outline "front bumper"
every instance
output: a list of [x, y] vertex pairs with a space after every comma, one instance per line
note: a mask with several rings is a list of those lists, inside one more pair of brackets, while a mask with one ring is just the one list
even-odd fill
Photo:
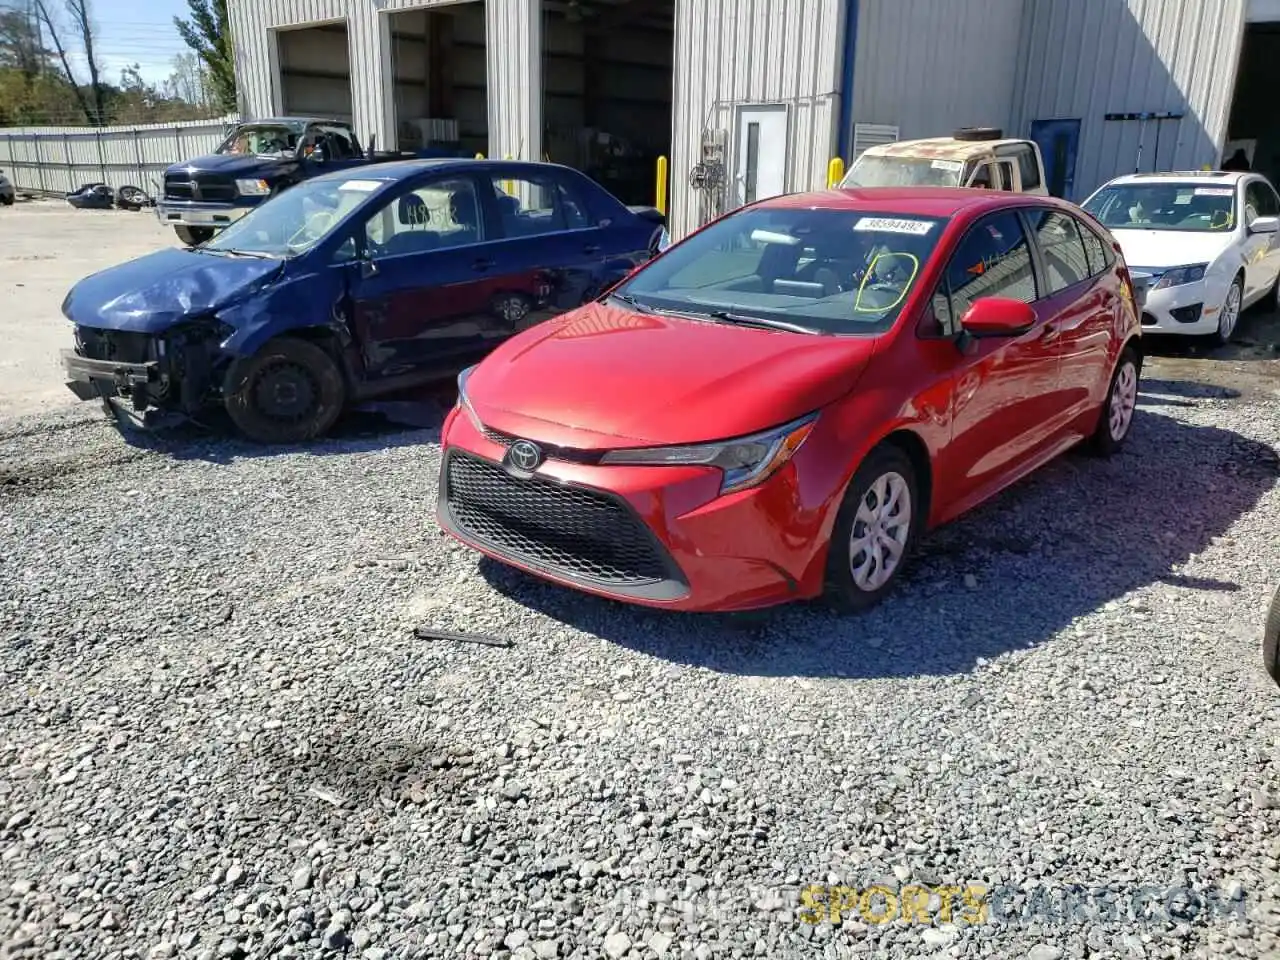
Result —
[[159, 387], [163, 380], [159, 361], [140, 362], [134, 363], [92, 359], [81, 356], [72, 350], [62, 350], [62, 361], [68, 380], [68, 388], [82, 400], [98, 399], [120, 393], [134, 397], [136, 406], [140, 398], [145, 407], [145, 398], [151, 389]]
[[820, 594], [825, 544], [815, 533], [822, 528], [824, 505], [808, 505], [797, 481], [797, 458], [759, 487], [719, 496], [720, 472], [698, 467], [616, 467], [549, 457], [531, 478], [509, 475], [502, 462], [511, 439], [489, 431], [482, 433], [454, 410], [445, 425], [436, 521], [447, 534], [493, 559], [551, 582], [592, 594], [639, 605], [683, 611], [726, 612], [757, 609]]
[[171, 226], [186, 226], [219, 229], [227, 227], [244, 216], [252, 210], [253, 206], [234, 206], [230, 204], [189, 202], [160, 199], [156, 206], [156, 215], [161, 223]]
[[1224, 295], [1217, 295], [1202, 281], [1159, 289], [1148, 289], [1141, 317], [1142, 332], [1146, 334], [1201, 335], [1211, 334], [1217, 330]]

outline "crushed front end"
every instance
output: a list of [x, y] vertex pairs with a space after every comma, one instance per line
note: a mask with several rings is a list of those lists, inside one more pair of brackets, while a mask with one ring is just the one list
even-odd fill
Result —
[[158, 425], [158, 421], [176, 416], [190, 418], [220, 398], [222, 377], [230, 360], [221, 347], [234, 330], [213, 318], [179, 323], [159, 333], [127, 331], [76, 325], [74, 349], [62, 351], [68, 387], [80, 400], [101, 400], [109, 413], [126, 415], [143, 426]]

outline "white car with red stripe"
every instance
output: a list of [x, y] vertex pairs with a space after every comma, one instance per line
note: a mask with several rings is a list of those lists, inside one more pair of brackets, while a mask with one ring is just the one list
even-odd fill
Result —
[[1243, 310], [1265, 300], [1280, 308], [1280, 197], [1267, 179], [1257, 173], [1196, 171], [1121, 176], [1104, 184], [1081, 205], [1107, 228], [1119, 244], [1135, 281], [1147, 289], [1142, 319], [1144, 333], [1212, 336], [1219, 344], [1230, 341]]

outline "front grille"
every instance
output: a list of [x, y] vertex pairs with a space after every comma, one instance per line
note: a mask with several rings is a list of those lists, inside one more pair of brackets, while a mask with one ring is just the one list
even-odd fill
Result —
[[[604, 452], [599, 451], [583, 450], [540, 443], [538, 444], [547, 459], [580, 464], [599, 464]], [[489, 441], [499, 444], [504, 447], [508, 447], [518, 438], [486, 426], [483, 430], [483, 434]]]
[[155, 359], [154, 350], [155, 341], [151, 334], [97, 329], [77, 326], [75, 333], [78, 353], [88, 359], [129, 363], [145, 363]]
[[234, 180], [226, 176], [207, 174], [191, 174], [179, 173], [166, 175], [164, 182], [164, 195], [166, 199], [223, 202], [233, 201], [237, 196]]
[[498, 464], [451, 450], [446, 457], [444, 495], [450, 514], [465, 535], [499, 553], [537, 567], [547, 568], [570, 578], [613, 587], [638, 587], [672, 580], [671, 569], [651, 532], [625, 503], [605, 493], [536, 476], [528, 479], [513, 478]]

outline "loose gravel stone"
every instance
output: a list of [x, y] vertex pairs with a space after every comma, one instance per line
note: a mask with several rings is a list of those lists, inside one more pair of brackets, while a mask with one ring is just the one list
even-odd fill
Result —
[[[802, 604], [741, 624], [633, 610], [548, 586], [481, 560], [435, 531], [436, 431], [373, 429], [359, 417], [339, 437], [296, 449], [265, 448], [191, 431], [129, 440], [85, 410], [0, 427], [0, 892], [0, 942], [19, 958], [279, 957], [363, 960], [448, 956], [571, 958], [920, 957], [1260, 958], [1280, 955], [1280, 811], [1277, 807], [1280, 696], [1259, 666], [1261, 611], [1280, 575], [1280, 491], [1274, 449], [1280, 438], [1280, 383], [1235, 397], [1160, 371], [1148, 368], [1131, 446], [1109, 462], [1068, 455], [969, 516], [928, 535], [908, 581], [873, 612], [843, 619]], [[846, 897], [840, 918], [805, 923], [804, 888], [987, 887], [989, 922], [965, 924], [928, 897], [929, 924], [877, 923]], [[509, 648], [415, 640], [420, 624], [512, 640]], [[1109, 915], [1062, 906], [1075, 883], [1111, 896]]]

